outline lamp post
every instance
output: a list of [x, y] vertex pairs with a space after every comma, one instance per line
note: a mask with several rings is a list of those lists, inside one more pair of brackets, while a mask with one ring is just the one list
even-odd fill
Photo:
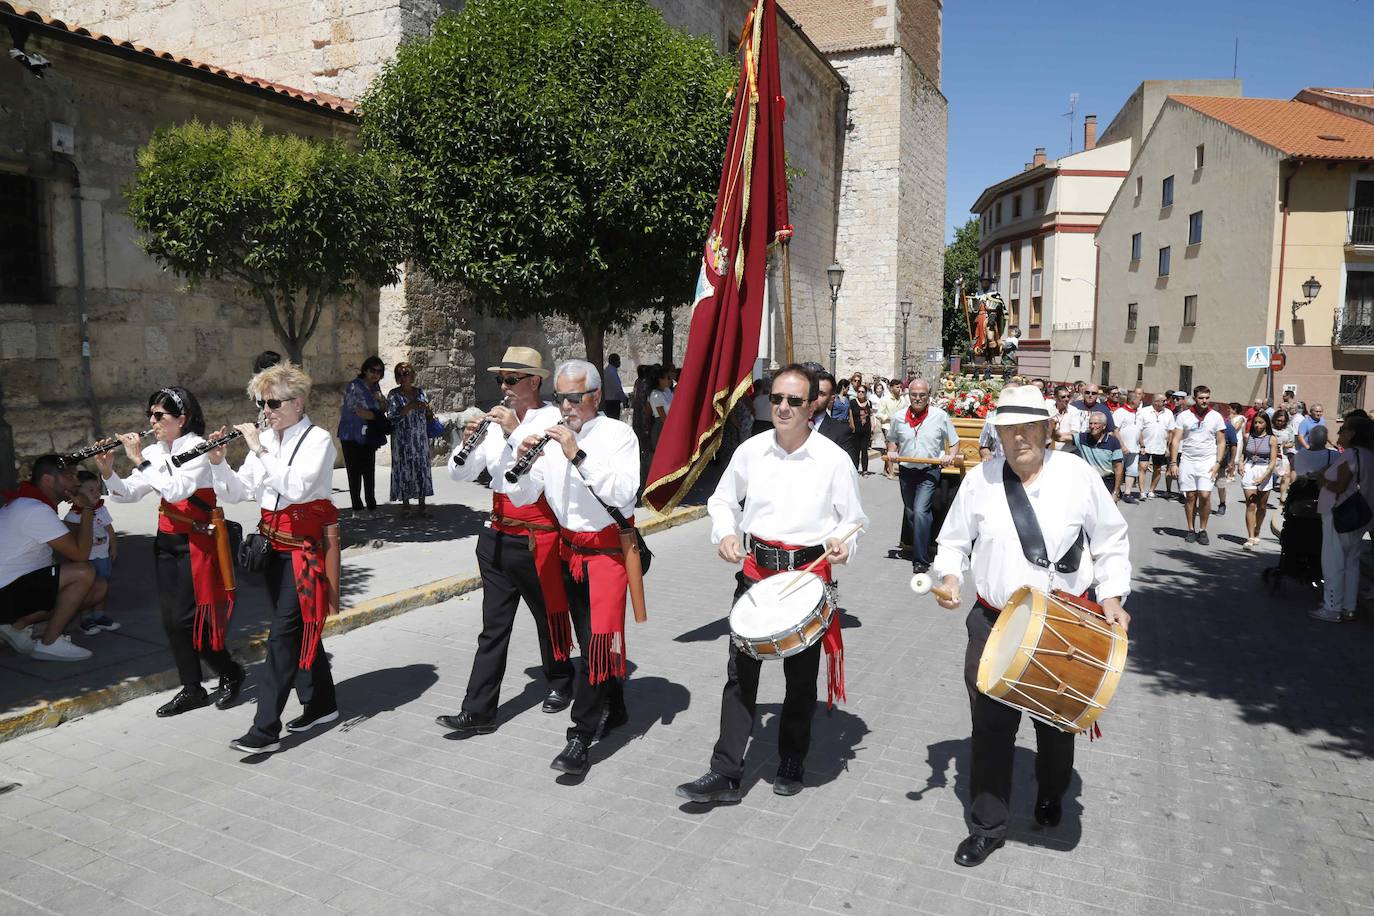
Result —
[[903, 341], [901, 367], [901, 376], [904, 382], [906, 380], [908, 368], [908, 324], [913, 302], [908, 298], [904, 298], [898, 303], [903, 323]]
[[832, 376], [836, 372], [837, 352], [837, 302], [839, 293], [844, 275], [844, 268], [836, 261], [827, 268], [827, 277], [831, 292], [832, 313], [831, 318], [831, 335], [829, 353], [829, 369]]
[[[1292, 322], [1296, 325], [1299, 310], [1308, 305], [1319, 295], [1322, 285], [1314, 276], [1309, 276], [1309, 280], [1304, 282], [1301, 287], [1302, 293], [1305, 298], [1301, 300], [1292, 300], [1291, 305]], [[1272, 361], [1267, 374], [1267, 389], [1269, 402], [1274, 404], [1274, 393], [1275, 373]], [[1281, 353], [1284, 340], [1284, 331], [1280, 328], [1275, 328], [1275, 335], [1274, 352]]]

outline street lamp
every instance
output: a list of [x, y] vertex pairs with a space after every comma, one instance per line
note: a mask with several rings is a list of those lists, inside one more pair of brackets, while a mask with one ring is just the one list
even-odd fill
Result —
[[908, 337], [907, 332], [909, 319], [913, 302], [908, 298], [903, 298], [899, 303], [899, 308], [903, 323], [903, 343], [901, 369], [902, 373], [902, 379], [906, 380], [908, 365]]
[[837, 350], [837, 302], [839, 293], [844, 275], [844, 268], [836, 261], [827, 268], [827, 277], [831, 292], [832, 313], [831, 318], [831, 337], [829, 355], [830, 371], [832, 375], [836, 372]]
[[1301, 287], [1305, 300], [1292, 300], [1292, 317], [1294, 322], [1296, 322], [1299, 309], [1311, 303], [1321, 291], [1321, 286], [1320, 282], [1316, 280], [1314, 276], [1310, 276], [1308, 281], [1304, 282]]

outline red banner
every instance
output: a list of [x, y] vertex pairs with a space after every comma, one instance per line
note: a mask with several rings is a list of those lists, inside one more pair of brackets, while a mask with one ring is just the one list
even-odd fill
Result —
[[757, 0], [742, 31], [742, 64], [715, 211], [705, 245], [684, 360], [674, 397], [647, 478], [643, 500], [663, 512], [673, 507], [685, 495], [719, 446], [725, 418], [750, 388], [765, 301], [768, 250], [774, 242], [792, 235], [787, 220], [787, 189], [784, 162], [783, 124], [785, 103], [780, 89], [775, 0]]

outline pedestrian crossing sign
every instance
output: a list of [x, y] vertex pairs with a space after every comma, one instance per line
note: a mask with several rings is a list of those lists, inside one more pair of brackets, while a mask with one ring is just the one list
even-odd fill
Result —
[[1246, 368], [1251, 369], [1268, 369], [1270, 366], [1270, 347], [1266, 345], [1248, 346], [1246, 352]]

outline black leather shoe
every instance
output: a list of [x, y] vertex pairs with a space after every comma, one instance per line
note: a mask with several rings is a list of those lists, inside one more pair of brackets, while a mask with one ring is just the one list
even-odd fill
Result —
[[1062, 805], [1060, 799], [1042, 796], [1037, 798], [1033, 811], [1034, 817], [1037, 824], [1047, 827], [1056, 827], [1060, 824], [1062, 816]]
[[544, 700], [541, 708], [544, 713], [552, 714], [560, 712], [566, 709], [571, 704], [571, 695], [557, 690], [550, 690]]
[[318, 726], [325, 725], [335, 721], [340, 717], [337, 709], [326, 712], [316, 712], [306, 709], [302, 715], [292, 720], [286, 724], [286, 731], [293, 733], [298, 733], [308, 731]]
[[616, 708], [608, 708], [599, 731], [599, 738], [604, 739], [611, 731], [628, 723], [629, 719], [627, 708], [622, 705]]
[[784, 758], [780, 763], [773, 785], [774, 794], [782, 796], [792, 796], [798, 794], [802, 791], [803, 766], [801, 760], [789, 759]]
[[210, 699], [206, 691], [198, 685], [194, 687], [185, 687], [174, 696], [172, 700], [157, 709], [156, 713], [157, 717], [170, 717], [209, 705]]
[[275, 739], [271, 739], [255, 735], [251, 731], [243, 736], [230, 742], [230, 747], [247, 754], [265, 754], [280, 751], [280, 742]]
[[246, 676], [245, 670], [241, 666], [235, 674], [221, 676], [218, 688], [213, 695], [213, 701], [216, 708], [223, 710], [231, 707], [236, 703]]
[[954, 859], [957, 865], [968, 867], [975, 867], [983, 863], [992, 852], [1004, 845], [1004, 840], [991, 837], [976, 835], [971, 835], [959, 844]]
[[929, 564], [927, 563], [917, 561], [913, 563], [913, 574], [921, 574], [929, 572]]
[[461, 735], [489, 734], [497, 729], [493, 718], [479, 716], [464, 710], [455, 715], [444, 715], [436, 717], [436, 722], [445, 728]]
[[677, 796], [699, 804], [722, 802], [738, 802], [740, 798], [740, 780], [726, 777], [713, 771], [709, 771], [694, 781], [677, 786], [675, 792]]
[[573, 735], [568, 741], [566, 747], [551, 763], [551, 768], [572, 775], [583, 775], [587, 770], [589, 765], [587, 741], [580, 735]]

